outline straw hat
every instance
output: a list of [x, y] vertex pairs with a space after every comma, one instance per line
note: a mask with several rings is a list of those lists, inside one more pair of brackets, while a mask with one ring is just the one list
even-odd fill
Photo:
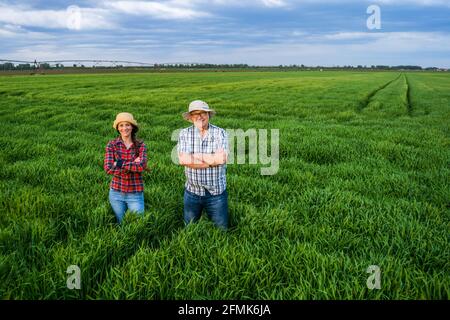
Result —
[[190, 119], [190, 113], [194, 111], [201, 111], [208, 112], [209, 114], [209, 118], [210, 118], [216, 114], [215, 110], [209, 108], [208, 104], [206, 102], [199, 100], [195, 100], [190, 103], [189, 106], [188, 112], [183, 113], [182, 115], [184, 119], [189, 121]]
[[137, 127], [138, 127], [137, 121], [136, 121], [131, 113], [123, 112], [118, 114], [117, 114], [116, 118], [113, 124], [113, 128], [117, 130], [117, 127], [120, 122], [127, 122]]

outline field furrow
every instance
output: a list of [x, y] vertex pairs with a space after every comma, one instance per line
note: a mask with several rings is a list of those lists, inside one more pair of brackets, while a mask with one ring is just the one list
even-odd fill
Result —
[[358, 111], [361, 111], [365, 109], [371, 102], [375, 95], [376, 95], [387, 87], [394, 82], [400, 79], [401, 75], [399, 75], [399, 76], [387, 82], [381, 86], [371, 91], [366, 95], [363, 98], [359, 103], [358, 106]]

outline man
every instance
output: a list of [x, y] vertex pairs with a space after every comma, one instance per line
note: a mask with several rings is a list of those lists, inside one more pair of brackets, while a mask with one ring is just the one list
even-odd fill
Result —
[[209, 217], [219, 228], [228, 229], [228, 195], [226, 189], [226, 165], [228, 149], [228, 138], [225, 130], [209, 123], [209, 121], [215, 113], [206, 102], [199, 100], [195, 100], [190, 103], [188, 112], [183, 113], [183, 118], [193, 123], [193, 125], [180, 131], [177, 148], [180, 165], [185, 166], [185, 173], [187, 180], [185, 185], [184, 200], [184, 220], [186, 224], [197, 221], [200, 217], [204, 208]]

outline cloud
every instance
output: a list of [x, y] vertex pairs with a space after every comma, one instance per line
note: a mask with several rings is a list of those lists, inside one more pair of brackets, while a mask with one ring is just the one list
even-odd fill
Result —
[[[450, 68], [450, 45], [440, 46], [445, 42], [450, 44], [450, 35], [423, 34], [419, 35], [390, 34], [377, 40], [366, 43], [345, 43], [333, 44], [325, 42], [319, 43], [281, 43], [246, 46], [224, 50], [211, 49], [200, 52], [196, 50], [187, 48], [164, 57], [169, 60], [196, 61], [214, 63], [245, 63], [252, 65], [302, 64], [310, 66], [323, 65], [321, 66], [350, 65], [420, 65], [424, 67], [434, 66]], [[178, 54], [182, 54], [183, 59], [179, 58]], [[413, 38], [416, 43], [410, 43]]]
[[[38, 10], [23, 6], [14, 6], [2, 4], [0, 2], [0, 22], [3, 23], [21, 26], [32, 27], [36, 27], [50, 29], [70, 29], [78, 27], [77, 29], [106, 29], [113, 28], [114, 24], [105, 17], [108, 14], [103, 9], [95, 8], [77, 8], [79, 7], [66, 8], [62, 10]], [[79, 21], [74, 21], [75, 17]], [[77, 12], [77, 16], [73, 15]]]
[[[360, 3], [360, 1], [352, 0], [251, 0], [244, 1], [240, 0], [186, 0], [146, 1], [104, 0], [102, 1], [88, 1], [84, 2], [88, 7], [77, 8], [78, 12], [71, 11], [67, 8], [55, 9], [36, 9], [27, 5], [11, 5], [0, 2], [0, 23], [4, 23], [29, 27], [36, 27], [48, 29], [67, 29], [84, 30], [107, 29], [116, 29], [127, 27], [124, 23], [126, 16], [131, 15], [145, 17], [145, 16], [158, 20], [193, 20], [201, 18], [207, 18], [219, 20], [225, 15], [223, 8], [240, 8], [261, 7], [269, 10], [286, 9], [294, 9], [305, 4], [318, 6], [331, 5], [337, 5], [343, 3]], [[391, 5], [440, 6], [450, 6], [450, 0], [365, 0], [368, 4]], [[237, 16], [227, 16], [233, 20], [238, 20], [240, 12]], [[74, 13], [78, 13], [78, 23], [74, 19]], [[2, 35], [10, 35], [5, 30]]]
[[[363, 64], [412, 64], [450, 66], [450, 30], [444, 23], [448, 8], [422, 7], [448, 5], [441, 0], [372, 0], [326, 0], [209, 0], [124, 1], [88, 0], [81, 2], [85, 7], [78, 9], [82, 19], [78, 29], [72, 18], [77, 14], [64, 7], [59, 9], [56, 1], [50, 1], [55, 6], [46, 8], [28, 1], [28, 5], [6, 4], [0, 0], [0, 38], [5, 39], [0, 48], [0, 55], [4, 58], [27, 60], [94, 59], [129, 60], [148, 62], [170, 62], [174, 61], [224, 63], [241, 63], [271, 65], [286, 64], [324, 65]], [[365, 26], [366, 14], [364, 4], [373, 4], [391, 6], [390, 14], [396, 17], [395, 24], [391, 21], [388, 29], [369, 33]], [[403, 8], [397, 4], [411, 4], [428, 19], [419, 19], [402, 13]], [[416, 29], [423, 32], [411, 32]], [[78, 30], [86, 32], [72, 32]]]
[[20, 26], [5, 24], [7, 25], [0, 26], [0, 37], [14, 37], [18, 35], [19, 34], [23, 34], [24, 32], [24, 31]]
[[406, 5], [421, 6], [443, 6], [450, 7], [450, 2], [447, 0], [365, 0], [374, 4], [385, 5], [391, 5], [402, 6]]
[[287, 3], [283, 0], [262, 0], [262, 2], [265, 6], [270, 7], [283, 7], [287, 5]]
[[320, 65], [328, 66], [339, 65], [414, 65], [446, 67], [450, 67], [450, 34], [435, 32], [391, 32], [371, 34], [359, 33], [346, 33], [342, 32], [318, 35], [307, 35], [303, 38], [297, 38], [275, 43], [257, 44], [241, 43], [237, 46], [232, 46], [219, 40], [191, 40], [168, 42], [162, 40], [131, 44], [126, 41], [117, 43], [108, 38], [102, 43], [95, 42], [94, 36], [89, 42], [81, 44], [72, 43], [70, 39], [57, 44], [52, 42], [18, 48], [11, 51], [9, 56], [19, 60], [42, 60], [100, 59], [136, 61], [154, 63], [175, 62], [234, 63], [246, 63], [250, 65], [268, 65], [291, 64]]
[[336, 33], [328, 34], [321, 36], [319, 36], [318, 39], [325, 40], [333, 40], [337, 41], [348, 40], [366, 40], [368, 41], [375, 38], [380, 38], [384, 35], [382, 33], [370, 32], [340, 32]]
[[[297, 1], [287, 0], [172, 0], [168, 1], [158, 1], [158, 3], [166, 5], [172, 7], [179, 7], [194, 8], [197, 10], [204, 10], [207, 8], [211, 9], [215, 8], [252, 7], [259, 7], [276, 8], [287, 7], [290, 3], [294, 3]], [[128, 2], [127, 0], [122, 2]], [[156, 3], [153, 0], [152, 3]]]
[[134, 15], [147, 15], [159, 19], [191, 19], [210, 16], [210, 14], [200, 10], [196, 10], [191, 7], [194, 2], [186, 1], [177, 1], [157, 2], [153, 1], [149, 2], [143, 1], [106, 1], [102, 3], [106, 8], [111, 8], [118, 12]]
[[[22, 40], [30, 42], [30, 41], [34, 41], [42, 39], [54, 39], [53, 36], [46, 33], [30, 31], [17, 25], [5, 24], [0, 26], [0, 37], [10, 38], [16, 41], [18, 40]], [[3, 42], [3, 46], [5, 45]]]

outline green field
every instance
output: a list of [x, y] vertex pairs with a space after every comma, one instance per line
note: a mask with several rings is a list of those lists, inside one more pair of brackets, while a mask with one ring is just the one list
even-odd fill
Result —
[[[450, 73], [338, 72], [188, 72], [174, 73], [70, 75], [0, 76], [0, 117], [2, 128], [0, 140], [0, 298], [9, 299], [450, 299]], [[182, 217], [184, 170], [171, 162], [171, 152], [176, 143], [170, 139], [174, 130], [188, 126], [181, 116], [191, 100], [204, 99], [218, 113], [211, 123], [227, 129], [280, 129], [279, 172], [271, 176], [261, 176], [261, 164], [229, 164], [227, 173], [231, 229], [222, 233], [206, 219], [185, 229]], [[145, 174], [145, 218], [129, 214], [122, 225], [117, 225], [108, 201], [109, 176], [102, 170], [105, 144], [116, 135], [111, 126], [116, 114], [123, 111], [132, 112], [142, 126], [139, 135], [148, 144], [150, 172]], [[81, 270], [81, 290], [69, 290], [66, 285], [69, 265], [78, 265]], [[381, 271], [381, 288], [372, 290], [367, 287], [367, 267], [377, 264]]]

